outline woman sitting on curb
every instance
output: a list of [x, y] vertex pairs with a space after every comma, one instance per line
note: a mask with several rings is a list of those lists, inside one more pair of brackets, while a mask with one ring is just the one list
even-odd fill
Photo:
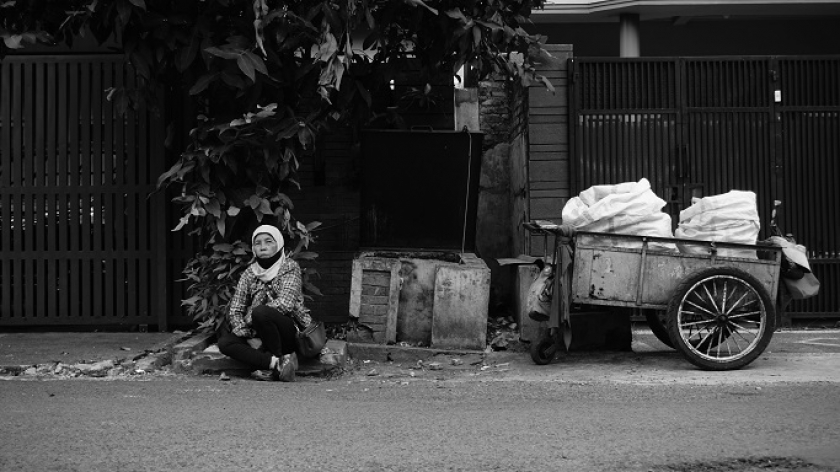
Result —
[[[296, 352], [297, 321], [298, 326], [308, 326], [311, 322], [309, 311], [303, 303], [301, 270], [297, 262], [286, 257], [283, 251], [284, 240], [279, 229], [269, 225], [261, 225], [252, 234], [252, 244], [255, 260], [241, 276], [229, 309], [227, 323], [223, 324], [218, 343], [219, 351], [232, 358], [253, 366], [257, 370], [251, 375], [261, 380], [279, 380], [289, 382], [294, 381], [298, 364]], [[262, 349], [256, 349], [256, 338], [262, 339]]]

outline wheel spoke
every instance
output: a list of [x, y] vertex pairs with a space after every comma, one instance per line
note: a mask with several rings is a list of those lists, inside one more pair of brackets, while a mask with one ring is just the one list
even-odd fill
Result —
[[720, 312], [722, 313], [726, 313], [727, 312], [726, 307], [727, 298], [728, 298], [727, 292], [727, 288], [728, 286], [726, 282], [724, 282], [723, 287], [723, 296], [722, 296]]
[[744, 326], [742, 326], [736, 323], [731, 321], [731, 319], [730, 318], [729, 323], [739, 329], [733, 330], [732, 331], [736, 333], [737, 333], [741, 331], [745, 331], [745, 332], [750, 330], [751, 329]]
[[734, 315], [727, 317], [731, 320], [732, 319], [744, 318], [743, 317], [751, 316], [762, 313], [762, 311], [755, 311], [751, 312], [741, 313]]
[[[697, 343], [697, 347], [700, 348], [709, 338], [711, 336], [714, 334], [714, 331], [710, 331], [700, 342]], [[707, 354], [708, 356], [708, 352], [707, 350]]]
[[703, 287], [710, 300], [711, 303], [715, 310], [719, 312], [718, 306], [715, 302], [713, 295], [709, 292], [708, 286], [704, 283]]
[[[734, 311], [735, 309], [740, 307], [741, 302], [749, 295], [749, 291], [744, 291], [744, 293], [739, 297], [737, 301], [731, 305], [729, 309], [724, 311], [724, 313], [728, 315], [730, 313]], [[748, 301], [747, 306], [749, 303]]]
[[717, 330], [718, 337], [718, 341], [716, 345], [717, 351], [717, 357], [720, 357], [720, 350], [721, 344], [723, 341], [723, 329], [719, 328]]
[[735, 334], [736, 334], [744, 341], [748, 344], [748, 347], [752, 342], [752, 341], [745, 338], [740, 332], [736, 332]]
[[686, 303], [690, 304], [701, 310], [705, 312], [709, 315], [715, 318], [716, 314], [701, 306], [696, 304], [695, 303], [691, 301], [686, 299]]
[[684, 328], [696, 326], [701, 325], [709, 325], [715, 323], [715, 320], [700, 320], [702, 321], [691, 322], [681, 323], [680, 326]]
[[743, 350], [737, 340], [737, 337], [743, 337], [739, 331], [735, 330], [730, 338], [735, 344], [738, 349], [739, 352], [743, 351]]

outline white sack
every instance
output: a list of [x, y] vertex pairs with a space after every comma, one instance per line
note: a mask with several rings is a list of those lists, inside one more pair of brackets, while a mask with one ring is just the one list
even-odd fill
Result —
[[638, 182], [628, 182], [615, 185], [600, 185], [591, 187], [567, 202], [562, 211], [562, 222], [582, 231], [586, 231], [672, 238], [671, 216], [661, 211], [666, 202], [654, 194], [647, 179], [643, 178]]
[[[708, 241], [738, 243], [755, 245], [760, 228], [760, 221], [756, 204], [756, 196], [755, 192], [734, 190], [727, 193], [713, 196], [692, 199], [693, 205], [680, 212], [680, 221], [675, 234], [676, 238]], [[756, 258], [755, 251], [730, 249], [719, 249], [719, 255], [727, 257], [741, 257]], [[708, 252], [703, 248], [698, 246], [678, 245], [681, 251], [687, 253], [695, 253]]]

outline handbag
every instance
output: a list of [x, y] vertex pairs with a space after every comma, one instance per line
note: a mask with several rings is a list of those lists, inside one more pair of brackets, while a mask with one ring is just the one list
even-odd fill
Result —
[[324, 324], [320, 321], [314, 320], [309, 326], [302, 330], [298, 330], [297, 337], [297, 353], [304, 358], [310, 358], [319, 356], [327, 341], [326, 331]]
[[800, 300], [809, 298], [815, 296], [819, 293], [820, 283], [818, 279], [810, 272], [806, 272], [798, 279], [783, 278], [784, 283], [793, 300]]

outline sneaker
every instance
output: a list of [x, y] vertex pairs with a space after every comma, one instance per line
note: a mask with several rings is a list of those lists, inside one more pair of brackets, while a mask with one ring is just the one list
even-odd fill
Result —
[[277, 369], [278, 376], [280, 381], [287, 382], [295, 382], [295, 371], [296, 357], [293, 361], [292, 355], [284, 355], [278, 364]]
[[251, 377], [257, 380], [264, 381], [274, 381], [279, 380], [278, 373], [276, 370], [256, 370], [251, 373]]

